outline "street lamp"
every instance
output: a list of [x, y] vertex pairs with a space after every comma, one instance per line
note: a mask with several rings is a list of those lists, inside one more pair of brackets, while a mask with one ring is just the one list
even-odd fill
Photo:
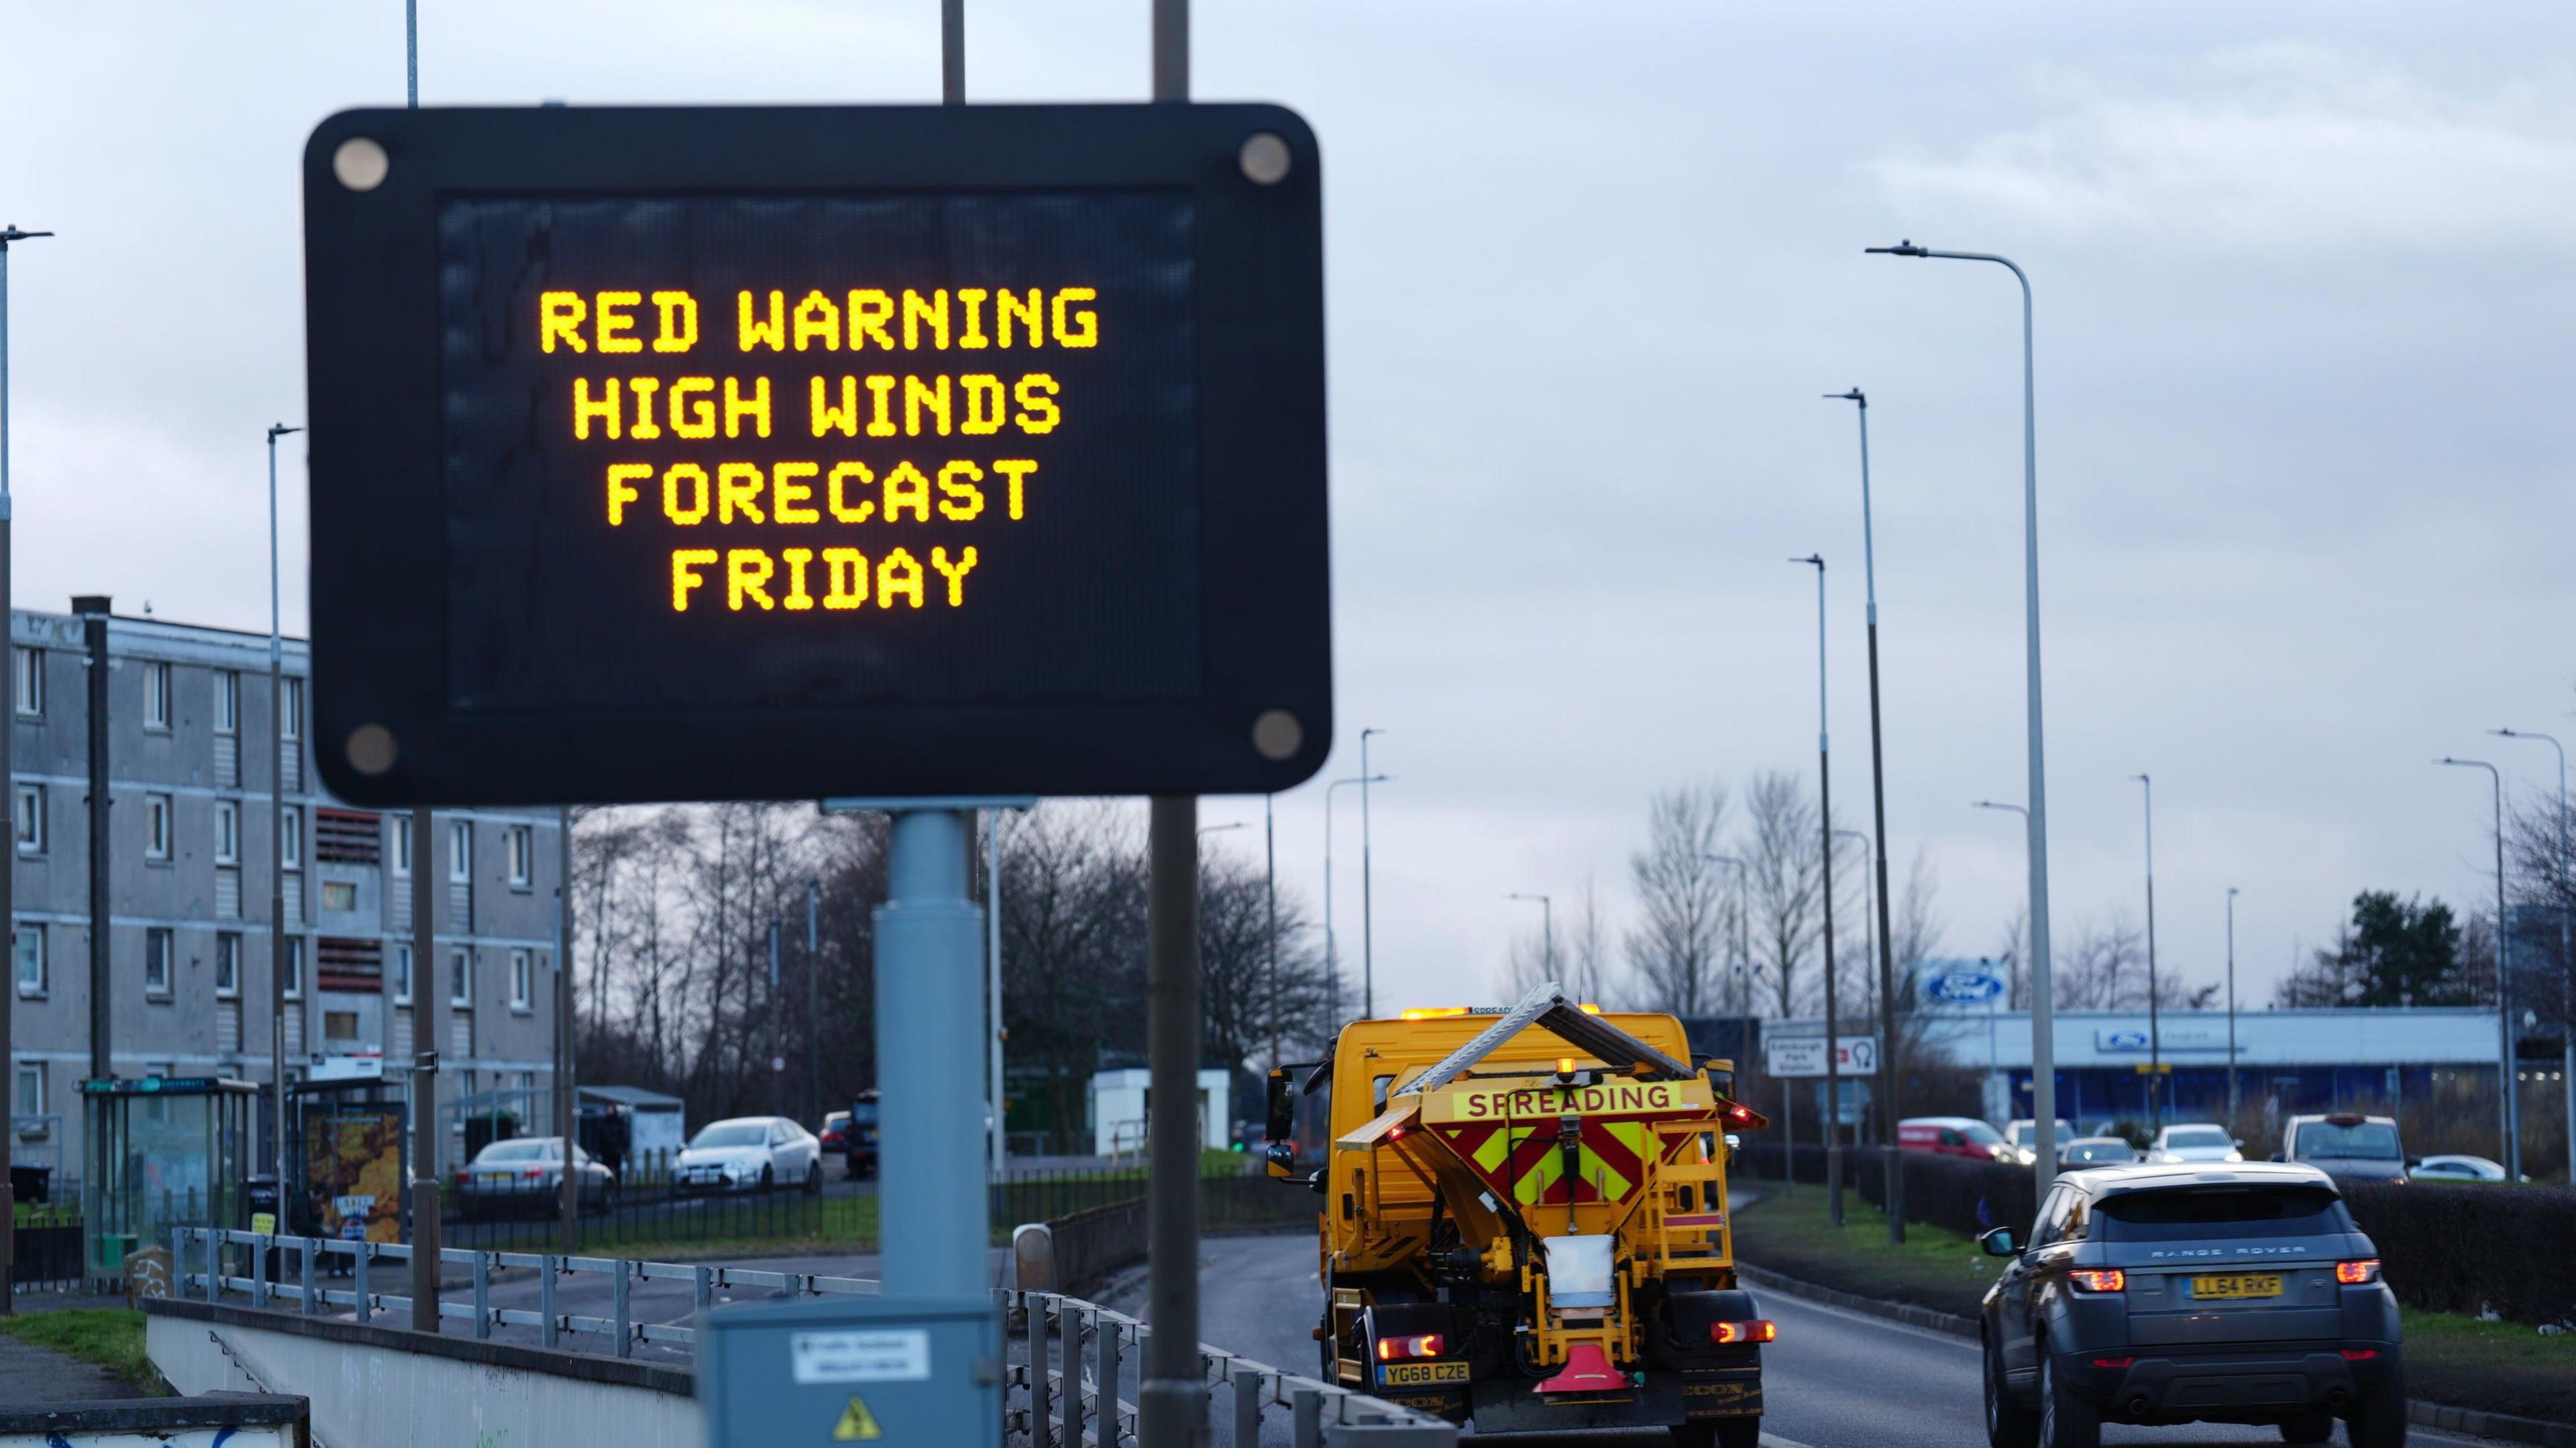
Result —
[[2517, 1094], [2514, 1083], [2517, 1063], [2516, 1028], [2513, 1016], [2509, 942], [2505, 921], [2505, 885], [2500, 771], [2490, 762], [2445, 756], [2436, 762], [2445, 766], [2479, 768], [2489, 772], [2494, 798], [2497, 893], [2496, 959], [2498, 1006], [2502, 1040], [2499, 1083], [2503, 1160], [2508, 1182], [2520, 1179]]
[[2159, 1089], [2161, 1072], [2160, 1031], [2153, 880], [2152, 817], [2152, 784], [2149, 774], [2141, 773], [2130, 777], [2142, 785], [2145, 828], [2145, 882], [2148, 992], [2148, 1010], [2150, 1021], [2150, 1058], [2147, 1091], [2151, 1131], [2161, 1127], [2161, 1098]]
[[2226, 892], [2227, 990], [2228, 1002], [2228, 1097], [2231, 1134], [2240, 1112], [2236, 1019], [2237, 1010], [2234, 939], [2235, 902], [2240, 890], [2232, 885]]
[[[1828, 400], [1854, 401], [1858, 420], [1864, 543], [1864, 561], [1873, 776], [1875, 937], [1877, 941], [1878, 993], [1882, 1002], [1893, 1002], [1894, 990], [1884, 799], [1884, 775], [1878, 659], [1878, 620], [1874, 576], [1874, 542], [1867, 434], [1867, 398], [1856, 384], [1845, 393], [1826, 395]], [[1899, 1081], [1891, 1007], [1881, 1006], [1882, 1030], [1879, 1063], [1883, 1118], [1890, 1124], [1886, 1149], [1892, 1154], [1896, 1144], [1893, 1124], [1898, 1118], [1897, 1090]], [[1892, 1242], [1903, 1242], [1903, 1186], [1896, 1158], [1889, 1156], [1887, 1210]]]
[[[284, 693], [282, 683], [282, 635], [277, 498], [277, 439], [304, 430], [275, 423], [266, 429], [271, 606], [269, 711], [272, 737], [268, 765], [271, 776], [271, 899], [270, 903], [272, 1030], [278, 1183], [282, 1194], [291, 1180], [286, 1068], [286, 979], [288, 952], [283, 888], [285, 809], [283, 794], [284, 752]], [[415, 861], [415, 888], [425, 888], [425, 862]], [[416, 988], [423, 963], [415, 962]]]
[[[2570, 974], [2572, 987], [2576, 987], [2576, 954], [2570, 954], [2570, 911], [2576, 900], [2569, 889], [2569, 811], [2566, 753], [2561, 742], [2552, 735], [2502, 728], [2488, 731], [2497, 737], [2537, 740], [2551, 744], [2557, 752], [2559, 771], [2558, 911], [2561, 943], [2560, 966]], [[2566, 1094], [2570, 1181], [2576, 1183], [2576, 989], [2572, 989], [2568, 1019], [2562, 1022], [2564, 1053], [2562, 1083]]]
[[1738, 953], [1734, 971], [1735, 981], [1735, 1014], [1740, 1018], [1749, 1014], [1749, 972], [1751, 964], [1749, 950], [1749, 865], [1741, 858], [1720, 854], [1703, 854], [1701, 860], [1732, 866], [1737, 874]]
[[[2055, 1097], [2053, 1075], [2053, 1021], [2044, 1029], [2040, 1023], [2041, 976], [2038, 960], [2044, 958], [2034, 951], [2032, 985], [2033, 1021], [2034, 1165], [2040, 1196], [2044, 1199], [2056, 1171]], [[2026, 846], [2035, 837], [2030, 827], [2030, 812], [2024, 805], [1988, 800], [1971, 801], [1972, 807], [2016, 813], [2024, 818]], [[2030, 875], [2035, 887], [2044, 883], [2043, 872], [2035, 870]]]
[[1360, 776], [1363, 823], [1363, 1015], [1373, 1018], [1373, 909], [1369, 791], [1368, 741], [1372, 736], [1388, 732], [1374, 727], [1364, 727], [1360, 735], [1362, 772]]
[[1506, 898], [1517, 901], [1541, 903], [1543, 912], [1543, 967], [1548, 981], [1561, 987], [1563, 983], [1556, 978], [1553, 951], [1552, 898], [1544, 894], [1516, 893], [1509, 894]]
[[1238, 821], [1222, 824], [1198, 827], [1196, 831], [1197, 837], [1204, 838], [1207, 834], [1234, 830], [1244, 828], [1243, 822]]
[[1345, 786], [1389, 782], [1386, 775], [1367, 776], [1363, 775], [1330, 782], [1326, 790], [1326, 820], [1324, 866], [1324, 900], [1328, 985], [1328, 1015], [1334, 1018], [1333, 1024], [1338, 1028], [1338, 995], [1339, 981], [1333, 924], [1332, 885], [1332, 848], [1333, 844], [1332, 807], [1334, 793]]
[[[0, 619], [6, 619], [12, 581], [12, 536], [9, 452], [10, 443], [7, 304], [9, 243], [51, 236], [51, 232], [22, 230], [14, 224], [0, 225]], [[13, 1011], [17, 987], [15, 982], [14, 843], [7, 861], [0, 863], [0, 922], [8, 922], [11, 954], [10, 979], [0, 983], [0, 1064], [8, 1067], [8, 1081], [0, 1086], [0, 1118], [15, 1108]], [[15, 651], [9, 648], [10, 683], [0, 690], [0, 784], [12, 780], [11, 738], [16, 700]]]
[[1825, 562], [1819, 554], [1787, 560], [1816, 569], [1818, 608], [1819, 759], [1820, 763], [1820, 842], [1822, 854], [1823, 954], [1825, 985], [1826, 1146], [1829, 1222], [1838, 1229], [1844, 1223], [1840, 1132], [1839, 1016], [1834, 944], [1829, 752], [1826, 701], [1826, 663]]
[[[1904, 1242], [1902, 1186], [1898, 1182], [1903, 1167], [1897, 1156], [1897, 1117], [1891, 1090], [1894, 1031], [1887, 978], [1883, 976], [1873, 1012], [1879, 1040], [1877, 1063], [1879, 1082], [1878, 1110], [1884, 1130], [1880, 1148], [1884, 1157], [1885, 1209], [1891, 1245]], [[1868, 832], [1850, 829], [1836, 829], [1833, 836], [1860, 841], [1866, 859], [1871, 857], [1874, 842]], [[1872, 931], [1870, 914], [1865, 911], [1865, 944]], [[1883, 912], [1876, 916], [1882, 927], [1886, 918]], [[1869, 882], [1864, 876], [1865, 892]]]
[[2031, 290], [2026, 274], [2008, 258], [1993, 254], [1943, 251], [1916, 246], [1908, 240], [1895, 247], [1866, 249], [1869, 253], [1921, 258], [1968, 260], [1998, 264], [2010, 270], [2022, 288], [2024, 328], [2026, 693], [2029, 808], [2027, 812], [2032, 1023], [2036, 1128], [2043, 1166], [2035, 1173], [2037, 1190], [2043, 1199], [2053, 1176], [2053, 1129], [2055, 1106], [2047, 872], [2045, 788], [2036, 504], [2035, 402]]

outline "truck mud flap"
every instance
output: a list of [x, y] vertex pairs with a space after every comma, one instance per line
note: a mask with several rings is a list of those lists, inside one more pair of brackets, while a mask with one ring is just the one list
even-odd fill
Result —
[[1758, 1369], [1687, 1372], [1680, 1375], [1683, 1407], [1686, 1417], [1696, 1420], [1760, 1415], [1763, 1411], [1763, 1389]]
[[[1534, 1393], [1535, 1381], [1518, 1377], [1485, 1379], [1472, 1384], [1470, 1397], [1475, 1431], [1480, 1434], [1510, 1432], [1563, 1432], [1602, 1428], [1668, 1427], [1696, 1417], [1738, 1416], [1761, 1412], [1758, 1373], [1747, 1374], [1752, 1390], [1748, 1407], [1740, 1394], [1723, 1406], [1713, 1397], [1696, 1400], [1686, 1397], [1685, 1374], [1649, 1370], [1643, 1384], [1622, 1395], [1591, 1396], [1575, 1401], [1546, 1401]], [[1692, 1374], [1691, 1382], [1712, 1385], [1721, 1378], [1736, 1382], [1736, 1374]], [[1694, 1400], [1707, 1402], [1704, 1412], [1685, 1407]]]

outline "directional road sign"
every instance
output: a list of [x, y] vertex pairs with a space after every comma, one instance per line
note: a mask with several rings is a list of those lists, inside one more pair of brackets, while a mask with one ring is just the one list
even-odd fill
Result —
[[[1827, 1074], [1823, 1036], [1781, 1036], [1765, 1034], [1766, 1073], [1776, 1078], [1820, 1078]], [[1877, 1070], [1878, 1041], [1873, 1035], [1839, 1037], [1838, 1074], [1848, 1077], [1869, 1076]]]
[[1268, 105], [367, 110], [323, 121], [304, 155], [317, 760], [335, 793], [369, 804], [800, 797], [1275, 792], [1312, 774], [1331, 744], [1319, 149], [1297, 115]]

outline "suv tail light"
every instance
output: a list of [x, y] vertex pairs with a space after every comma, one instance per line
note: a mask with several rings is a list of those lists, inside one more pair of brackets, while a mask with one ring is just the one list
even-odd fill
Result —
[[1719, 1322], [1710, 1324], [1710, 1339], [1713, 1344], [1724, 1345], [1755, 1344], [1775, 1341], [1777, 1336], [1776, 1324], [1768, 1320]]
[[1382, 1361], [1439, 1357], [1445, 1348], [1445, 1338], [1440, 1334], [1380, 1338], [1377, 1343], [1377, 1356]]
[[2357, 1259], [2338, 1263], [2335, 1272], [2337, 1283], [2344, 1285], [2365, 1285], [2379, 1281], [2381, 1274], [2381, 1263], [2379, 1259]]
[[2069, 1272], [2069, 1280], [2078, 1292], [2090, 1294], [2119, 1293], [2125, 1291], [2125, 1272], [2121, 1269], [2076, 1269]]

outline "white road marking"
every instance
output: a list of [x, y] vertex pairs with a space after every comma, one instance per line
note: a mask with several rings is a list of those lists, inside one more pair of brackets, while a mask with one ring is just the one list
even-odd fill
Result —
[[1775, 1434], [1764, 1431], [1758, 1439], [1763, 1448], [1810, 1448], [1810, 1445]]

